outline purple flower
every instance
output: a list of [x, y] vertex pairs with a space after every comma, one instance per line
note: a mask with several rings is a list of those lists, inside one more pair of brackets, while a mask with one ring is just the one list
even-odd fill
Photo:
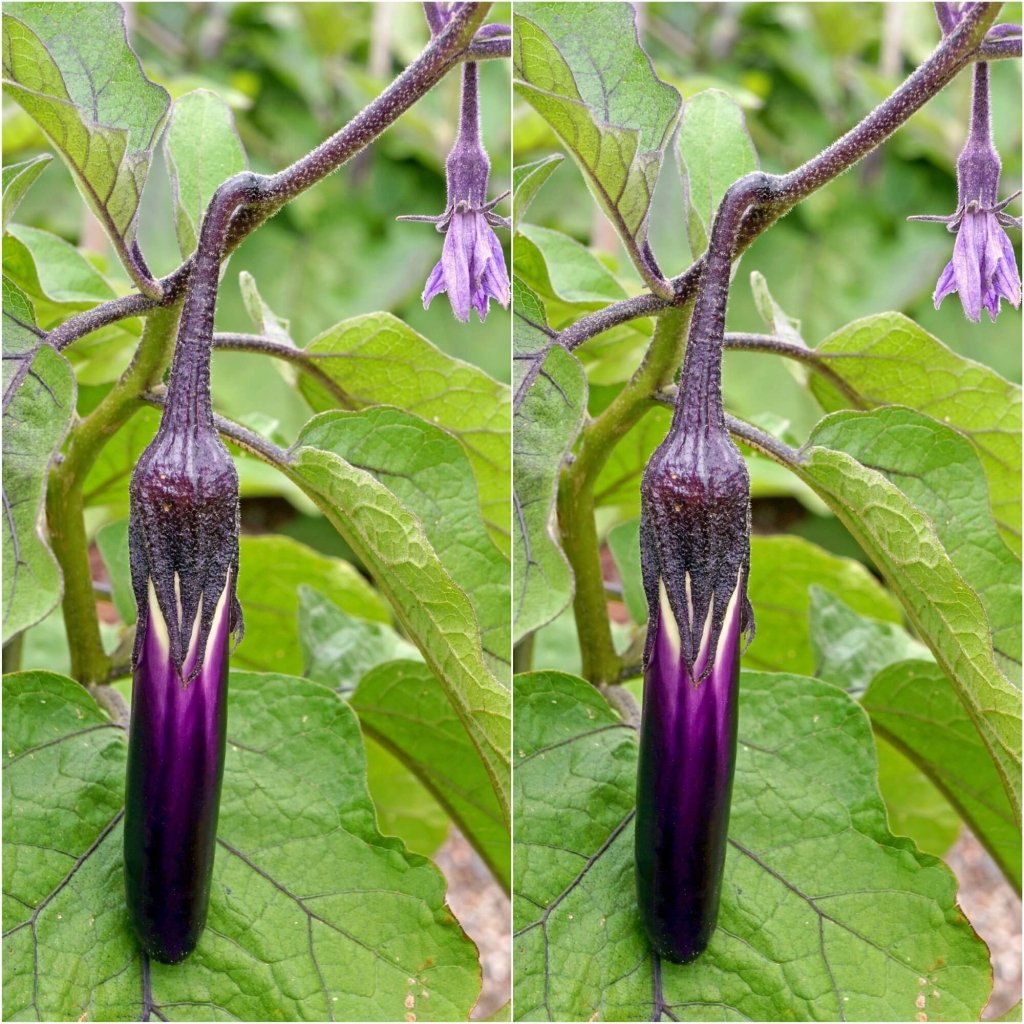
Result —
[[402, 220], [433, 223], [445, 237], [441, 258], [428, 277], [422, 296], [425, 309], [440, 292], [447, 292], [455, 317], [467, 322], [472, 308], [482, 321], [486, 318], [491, 298], [506, 308], [509, 302], [509, 279], [501, 245], [492, 227], [510, 227], [510, 222], [492, 211], [504, 195], [488, 202], [486, 198], [491, 164], [480, 140], [477, 91], [477, 64], [469, 62], [464, 65], [460, 125], [456, 140], [446, 162], [447, 202], [445, 212], [438, 216], [411, 215], [398, 218]]
[[1021, 304], [1021, 282], [1012, 245], [1003, 227], [1021, 227], [1020, 220], [1005, 212], [1007, 205], [1018, 196], [1019, 192], [1000, 202], [998, 198], [1001, 163], [992, 141], [989, 108], [988, 64], [981, 62], [975, 68], [971, 123], [966, 143], [957, 160], [958, 202], [956, 212], [947, 216], [930, 215], [916, 216], [909, 219], [944, 223], [956, 236], [952, 260], [947, 264], [939, 278], [933, 297], [936, 309], [951, 292], [958, 292], [966, 317], [979, 322], [982, 308], [987, 310], [991, 320], [996, 320], [1003, 298], [1016, 308]]

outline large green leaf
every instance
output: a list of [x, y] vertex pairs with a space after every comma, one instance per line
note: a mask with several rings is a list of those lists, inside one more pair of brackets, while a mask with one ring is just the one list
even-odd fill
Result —
[[170, 177], [178, 245], [182, 256], [187, 257], [195, 249], [201, 220], [210, 199], [219, 185], [246, 167], [246, 156], [235, 127], [231, 109], [221, 97], [207, 89], [197, 89], [175, 99], [164, 142], [164, 152]]
[[512, 176], [512, 204], [513, 208], [512, 219], [513, 231], [518, 228], [527, 209], [543, 185], [564, 159], [563, 154], [553, 154], [549, 156], [533, 162], [515, 167]]
[[876, 674], [890, 664], [911, 659], [930, 660], [930, 653], [925, 646], [910, 636], [901, 626], [891, 622], [880, 622], [859, 614], [837, 595], [813, 585], [810, 590], [809, 630], [814, 660], [814, 676], [841, 687], [853, 696], [859, 697]]
[[447, 431], [399, 409], [374, 408], [358, 412], [327, 412], [316, 417], [306, 425], [295, 444], [333, 452], [352, 465], [373, 474], [418, 519], [433, 550], [456, 584], [468, 595], [474, 607], [484, 649], [492, 673], [507, 683], [510, 673], [510, 643], [508, 561], [492, 541], [481, 515], [472, 468], [463, 447]]
[[28, 293], [53, 305], [71, 310], [88, 308], [116, 296], [113, 288], [76, 248], [59, 236], [44, 230], [14, 223], [10, 227], [4, 240], [4, 266], [7, 276], [16, 280]]
[[335, 453], [304, 445], [293, 452], [285, 471], [318, 505], [371, 574], [409, 637], [413, 640], [444, 687], [445, 693], [484, 760], [504, 814], [509, 815], [510, 693], [488, 670], [473, 606], [442, 565], [417, 518], [370, 473], [348, 463]]
[[30, 302], [14, 284], [4, 278], [3, 309], [3, 642], [42, 619], [58, 604], [62, 589], [62, 575], [46, 539], [43, 508], [49, 467], [69, 428], [75, 405], [75, 383], [69, 363], [55, 350], [41, 341]]
[[925, 415], [906, 408], [890, 407], [864, 413], [839, 413], [828, 417], [815, 429], [815, 443], [847, 452], [862, 463], [885, 474], [929, 519], [955, 568], [980, 598], [991, 626], [993, 645], [1003, 671], [1019, 684], [1021, 677], [1021, 568], [1019, 560], [1006, 546], [993, 519], [988, 500], [985, 473], [974, 447], [959, 432]]
[[[578, 360], [561, 346], [550, 346], [543, 308], [537, 296], [516, 278], [514, 282], [514, 343], [517, 400], [514, 430], [513, 490], [514, 533], [513, 632], [516, 641], [555, 618], [571, 599], [573, 581], [570, 568], [556, 538], [554, 511], [560, 468], [582, 425], [586, 403], [586, 379]], [[540, 366], [531, 382], [525, 376], [539, 359]]]
[[874, 678], [862, 699], [876, 729], [921, 768], [953, 804], [1018, 889], [1021, 885], [1021, 838], [999, 776], [973, 722], [938, 666], [927, 662], [909, 661], [888, 667]]
[[390, 618], [386, 603], [358, 571], [348, 562], [324, 555], [288, 537], [266, 535], [241, 537], [238, 594], [245, 620], [245, 636], [233, 656], [234, 664], [248, 669], [296, 674], [305, 671], [306, 666], [299, 634], [300, 588], [305, 585], [316, 589], [346, 613], [372, 622], [387, 623]]
[[305, 677], [329, 686], [344, 697], [349, 698], [365, 674], [378, 665], [399, 659], [419, 659], [419, 651], [387, 624], [358, 618], [347, 613], [332, 600], [309, 586], [299, 586], [299, 634], [303, 655]]
[[986, 474], [993, 511], [1005, 540], [1019, 556], [1021, 551], [1021, 389], [987, 367], [956, 354], [914, 322], [899, 313], [884, 313], [855, 321], [821, 342], [817, 351], [830, 354], [828, 366], [845, 381], [854, 394], [847, 397], [821, 375], [812, 376], [812, 390], [826, 412], [858, 405], [869, 407], [888, 404], [908, 405], [966, 434], [978, 450]]
[[44, 153], [28, 160], [4, 166], [2, 173], [2, 226], [1, 230], [5, 231], [15, 210], [33, 183], [46, 168], [52, 159], [52, 154]]
[[661, 965], [658, 980], [636, 910], [633, 874], [633, 811], [636, 765], [636, 737], [585, 681], [556, 672], [518, 676], [516, 688], [516, 1016], [520, 1019], [581, 1020], [913, 1020], [918, 1013], [949, 1020], [977, 1019], [991, 986], [987, 952], [956, 906], [956, 881], [945, 865], [889, 833], [876, 787], [873, 743], [864, 713], [846, 694], [831, 685], [802, 677], [745, 672], [742, 679], [737, 765], [719, 923], [708, 950], [690, 966]]
[[646, 250], [649, 210], [667, 145], [678, 120], [681, 99], [675, 88], [659, 80], [638, 39], [635, 10], [627, 3], [586, 3], [560, 4], [518, 3], [514, 20], [513, 56], [516, 90], [547, 121], [580, 166], [594, 196], [615, 227], [638, 268], [649, 280], [652, 276]]
[[687, 98], [684, 104], [677, 139], [677, 146], [687, 206], [687, 226], [692, 258], [700, 256], [706, 250], [715, 212], [729, 186], [735, 181], [758, 168], [757, 154], [746, 126], [743, 110], [727, 93], [717, 89], [708, 89]]
[[[327, 356], [316, 361], [320, 369], [332, 377], [346, 395], [347, 404], [356, 409], [379, 404], [394, 404], [457, 435], [469, 455], [477, 481], [483, 514], [494, 539], [506, 556], [509, 552], [509, 480], [511, 468], [510, 437], [511, 418], [508, 388], [477, 368], [445, 354], [411, 328], [388, 313], [371, 313], [341, 322], [317, 337], [307, 347], [308, 352]], [[317, 411], [337, 408], [337, 401], [314, 379], [304, 374], [299, 384], [310, 405]]]
[[601, 308], [615, 301], [626, 298], [626, 293], [622, 286], [593, 253], [573, 238], [559, 231], [527, 224], [522, 226], [516, 238], [514, 257], [514, 272], [533, 290], [559, 307], [583, 311]]
[[931, 520], [880, 472], [861, 464], [848, 454], [818, 444], [814, 432], [793, 470], [822, 496], [876, 565], [893, 593], [900, 599], [913, 626], [946, 673], [996, 763], [1014, 810], [1019, 817], [1021, 795], [1021, 694], [1003, 675], [996, 661], [983, 604], [956, 569], [939, 540]]
[[444, 905], [444, 881], [432, 863], [379, 834], [366, 786], [363, 748], [355, 715], [331, 690], [297, 677], [232, 673], [228, 747], [208, 924], [195, 952], [182, 966], [150, 965], [146, 973], [125, 914], [121, 841], [125, 740], [77, 683], [51, 673], [37, 672], [7, 676], [4, 682], [4, 1015], [15, 1019], [328, 1020], [395, 1020], [413, 1006], [419, 1019], [465, 1019], [480, 989], [476, 953]]
[[123, 9], [116, 3], [7, 3], [4, 16], [3, 64], [5, 92], [22, 106], [53, 143], [69, 167], [84, 198], [104, 226], [123, 259], [135, 241], [137, 215], [154, 148], [170, 104], [167, 91], [146, 77], [126, 38]]
[[509, 882], [511, 854], [509, 832], [484, 765], [436, 679], [425, 665], [408, 661], [394, 661], [370, 670], [362, 679], [350, 700], [365, 731], [400, 759], [435, 796], [507, 889]]

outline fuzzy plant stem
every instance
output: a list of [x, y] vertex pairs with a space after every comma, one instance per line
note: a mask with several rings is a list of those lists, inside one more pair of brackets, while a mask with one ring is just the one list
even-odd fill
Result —
[[[839, 176], [884, 142], [915, 113], [937, 94], [965, 67], [978, 59], [986, 33], [999, 13], [1001, 3], [978, 3], [971, 9], [952, 33], [944, 37], [936, 49], [894, 92], [852, 129], [821, 153], [779, 179], [770, 201], [756, 204], [747, 210], [737, 233], [734, 257], [740, 254], [765, 230], [802, 200]], [[639, 317], [650, 316], [671, 305], [680, 305], [692, 299], [703, 268], [703, 257], [681, 274], [670, 280], [673, 296], [669, 299], [650, 294], [621, 301], [577, 320], [558, 335], [559, 343], [571, 350], [598, 334]]]
[[[433, 88], [451, 70], [464, 61], [473, 50], [473, 38], [492, 4], [467, 2], [455, 14], [441, 33], [431, 39], [424, 51], [387, 88], [344, 127], [317, 148], [277, 174], [262, 179], [258, 192], [232, 216], [224, 250], [225, 255], [233, 251], [245, 237], [292, 199], [334, 172], [383, 133], [393, 122]], [[116, 299], [70, 318], [47, 335], [50, 343], [59, 349], [100, 328], [130, 316], [138, 316], [159, 306], [172, 306], [181, 299], [198, 255], [194, 254], [158, 282], [160, 297], [137, 295]], [[485, 40], [480, 46], [498, 43], [497, 51], [509, 48], [507, 39]], [[505, 54], [488, 51], [473, 55], [481, 59]]]

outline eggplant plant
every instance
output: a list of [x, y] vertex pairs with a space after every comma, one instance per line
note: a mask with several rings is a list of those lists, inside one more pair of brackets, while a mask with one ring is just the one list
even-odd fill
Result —
[[[1019, 191], [1021, 28], [999, 3], [824, 8], [816, 5], [652, 5], [517, 3], [512, 51], [517, 126], [513, 183], [514, 438], [515, 1018], [537, 1020], [967, 1020], [1019, 1009], [1019, 991], [993, 985], [989, 951], [959, 907], [952, 865], [977, 848], [1012, 905], [1021, 882], [1020, 357]], [[1013, 942], [1008, 929], [986, 938], [997, 960]], [[941, 221], [955, 238], [927, 235], [919, 220]]]
[[[149, 5], [13, 3], [4, 8], [5, 160], [4, 180], [4, 1019], [460, 1020], [501, 1006], [501, 987], [482, 993], [479, 951], [448, 908], [440, 849], [451, 834], [481, 862], [482, 890], [500, 906], [510, 882], [509, 506], [511, 402], [502, 347], [509, 299], [500, 184], [507, 179], [509, 19], [489, 3], [369, 5]], [[397, 221], [409, 209], [444, 206], [437, 239]]]

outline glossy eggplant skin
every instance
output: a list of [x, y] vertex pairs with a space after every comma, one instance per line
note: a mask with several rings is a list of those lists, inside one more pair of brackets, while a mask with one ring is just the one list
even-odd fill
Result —
[[638, 906], [643, 926], [656, 953], [673, 963], [690, 963], [706, 949], [716, 925], [726, 847], [736, 748], [742, 605], [739, 585], [728, 605], [716, 646], [708, 627], [692, 673], [682, 656], [679, 629], [662, 584], [645, 675], [638, 772], [635, 853]]
[[226, 734], [229, 638], [228, 586], [218, 603], [199, 671], [186, 683], [194, 668], [199, 645], [195, 644], [180, 676], [174, 663], [167, 628], [151, 586], [145, 622], [139, 625], [146, 630], [136, 656], [129, 737], [124, 840], [125, 874], [129, 917], [143, 950], [154, 959], [167, 964], [181, 963], [193, 950], [205, 925], [214, 857]]

